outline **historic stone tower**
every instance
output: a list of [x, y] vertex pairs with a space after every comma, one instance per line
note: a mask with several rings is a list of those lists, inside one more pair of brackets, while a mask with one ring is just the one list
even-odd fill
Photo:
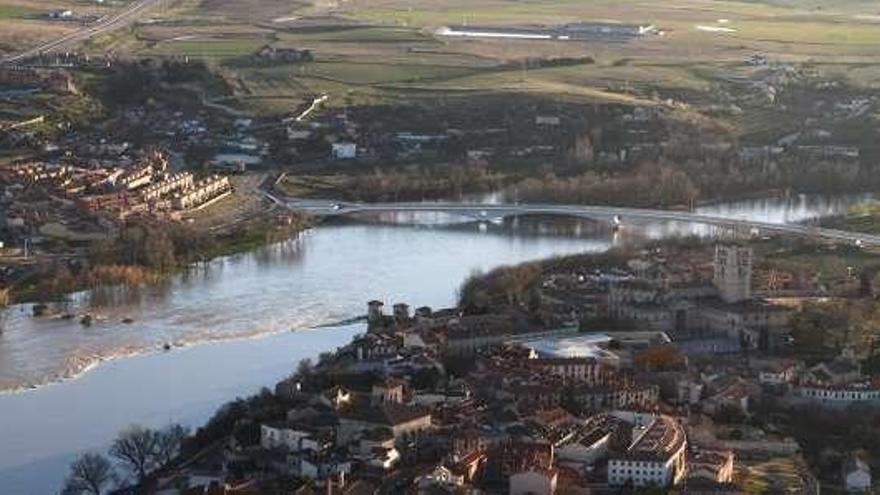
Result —
[[384, 317], [384, 303], [380, 301], [376, 300], [372, 300], [367, 303], [368, 309], [367, 317], [368, 323], [373, 324], [381, 323]]
[[751, 299], [752, 249], [750, 248], [733, 245], [726, 246], [717, 244], [714, 259], [714, 284], [717, 289], [722, 300], [728, 303], [734, 303]]

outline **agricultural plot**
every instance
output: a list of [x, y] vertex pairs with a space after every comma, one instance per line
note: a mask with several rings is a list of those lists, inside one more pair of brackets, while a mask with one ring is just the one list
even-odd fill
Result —
[[144, 55], [170, 56], [185, 56], [194, 58], [217, 59], [226, 59], [245, 56], [253, 53], [261, 46], [265, 44], [265, 40], [258, 38], [191, 38], [183, 37], [179, 39], [161, 42], [143, 52]]
[[428, 82], [438, 80], [448, 80], [472, 74], [473, 70], [460, 67], [447, 67], [431, 65], [395, 64], [338, 62], [327, 62], [325, 63], [313, 63], [302, 67], [303, 75], [325, 78], [344, 83], [353, 84], [376, 84], [400, 82]]
[[12, 4], [0, 4], [0, 20], [19, 19], [35, 18], [41, 15], [45, 15], [45, 12], [29, 6]]
[[413, 43], [432, 42], [433, 38], [416, 29], [392, 27], [358, 26], [340, 26], [338, 27], [301, 30], [282, 33], [278, 37], [280, 41], [301, 42], [376, 43]]
[[[447, 0], [424, 2], [405, 0], [351, 0], [339, 3], [238, 0], [179, 0], [156, 11], [150, 19], [133, 28], [97, 38], [87, 46], [90, 53], [114, 52], [121, 55], [204, 58], [237, 74], [243, 86], [236, 96], [253, 103], [266, 99], [292, 100], [315, 92], [332, 91], [340, 96], [335, 101], [371, 101], [447, 92], [520, 91], [581, 100], [652, 102], [655, 95], [685, 95], [698, 99], [711, 93], [714, 84], [739, 67], [747, 67], [746, 59], [759, 52], [775, 62], [803, 63], [870, 88], [880, 83], [880, 15], [870, 3], [857, 0], [763, 0], [741, 1], [719, 0], [531, 0], [523, 3], [506, 0]], [[653, 34], [628, 38], [563, 41], [455, 38], [437, 35], [437, 28], [453, 25], [535, 28], [590, 21], [655, 26]], [[273, 62], [262, 65], [246, 59], [265, 45], [278, 49], [310, 50], [315, 60], [304, 64]], [[43, 9], [50, 1], [0, 0], [0, 26], [5, 17], [26, 15], [29, 8]], [[759, 120], [738, 123], [743, 135], [764, 133]], [[533, 65], [533, 61], [568, 60], [558, 65]]]

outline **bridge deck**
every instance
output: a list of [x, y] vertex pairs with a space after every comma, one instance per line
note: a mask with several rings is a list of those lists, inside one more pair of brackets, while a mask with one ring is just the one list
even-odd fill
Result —
[[623, 221], [653, 221], [697, 223], [729, 228], [755, 229], [761, 231], [813, 237], [876, 246], [880, 245], [880, 236], [799, 224], [764, 222], [738, 218], [698, 214], [693, 212], [605, 206], [537, 204], [479, 204], [440, 202], [402, 203], [344, 203], [317, 201], [294, 201], [282, 203], [294, 210], [304, 211], [320, 216], [344, 216], [359, 213], [433, 212], [461, 215], [469, 217], [490, 219], [524, 215], [551, 215], [581, 217], [597, 220], [608, 220], [619, 218]]

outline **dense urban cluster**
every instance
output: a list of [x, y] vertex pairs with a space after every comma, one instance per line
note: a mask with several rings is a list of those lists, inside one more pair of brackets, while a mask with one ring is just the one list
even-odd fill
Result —
[[[880, 387], [862, 368], [854, 350], [846, 347], [837, 358], [810, 365], [784, 350], [794, 309], [785, 305], [785, 297], [768, 298], [752, 291], [754, 251], [745, 245], [716, 245], [708, 267], [670, 272], [669, 268], [695, 265], [651, 252], [630, 259], [624, 266], [541, 275], [544, 299], [569, 294], [569, 299], [544, 306], [560, 313], [550, 326], [513, 307], [476, 315], [457, 308], [437, 310], [395, 303], [389, 315], [381, 301], [368, 302], [367, 332], [313, 364], [304, 360], [295, 373], [236, 412], [226, 408], [193, 438], [203, 447], [174, 467], [159, 471], [150, 480], [160, 493], [460, 493], [561, 494], [616, 493], [749, 494], [748, 486], [761, 482], [778, 493], [819, 493], [819, 481], [804, 459], [799, 441], [772, 424], [754, 422], [767, 414], [768, 402], [780, 414], [805, 407], [844, 412], [852, 403], [868, 407], [880, 403]], [[846, 452], [838, 480], [853, 492], [870, 486], [870, 469], [859, 451]], [[599, 318], [628, 326], [611, 332], [593, 332], [582, 322]], [[709, 283], [699, 283], [699, 273], [709, 270]]]
[[220, 199], [233, 190], [227, 176], [212, 175], [196, 181], [190, 172], [172, 173], [168, 161], [161, 152], [144, 153], [129, 166], [80, 166], [59, 164], [29, 163], [14, 165], [3, 170], [2, 179], [6, 185], [4, 201], [7, 205], [5, 223], [10, 239], [17, 247], [27, 239], [33, 243], [47, 224], [65, 225], [81, 234], [89, 231], [100, 234], [135, 217], [179, 219], [179, 212], [200, 208]]
[[[576, 216], [578, 238], [589, 208], [613, 205], [612, 214], [589, 217], [609, 251], [499, 268], [464, 281], [456, 307], [441, 309], [368, 301], [364, 333], [334, 352], [306, 361], [273, 388], [223, 406], [201, 429], [128, 427], [109, 448], [84, 454], [73, 463], [64, 493], [250, 494], [495, 493], [517, 495], [818, 493], [824, 485], [867, 494], [880, 459], [880, 273], [877, 201], [824, 221], [826, 229], [749, 220], [697, 218], [704, 204], [746, 197], [789, 198], [798, 193], [856, 193], [880, 187], [876, 14], [858, 1], [805, 6], [789, 1], [608, 2], [509, 1], [253, 2], [242, 0], [55, 3], [0, 1], [0, 271], [0, 307], [25, 301], [33, 321], [44, 325], [78, 318], [84, 340], [69, 345], [74, 358], [51, 346], [48, 359], [93, 363], [125, 348], [130, 355], [151, 347], [176, 353], [177, 342], [226, 338], [239, 334], [210, 327], [157, 342], [128, 313], [114, 316], [147, 344], [123, 344], [98, 303], [72, 304], [82, 291], [131, 293], [171, 280], [174, 273], [212, 267], [209, 260], [291, 238], [318, 218], [332, 224], [393, 216], [374, 203], [392, 203], [415, 218], [428, 201], [460, 203], [439, 215], [474, 216], [482, 233], [501, 225], [524, 235], [527, 214]], [[705, 222], [716, 238], [655, 244], [645, 239], [670, 237], [650, 231], [672, 212], [676, 222]], [[287, 324], [265, 304], [269, 325], [247, 321], [256, 329]], [[32, 346], [9, 354], [14, 367], [30, 359]], [[304, 257], [296, 240], [283, 246], [294, 264]], [[781, 239], [780, 233], [803, 235], [805, 243]]]

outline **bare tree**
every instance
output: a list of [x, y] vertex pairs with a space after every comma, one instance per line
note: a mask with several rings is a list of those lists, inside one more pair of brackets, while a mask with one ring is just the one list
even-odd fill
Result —
[[64, 484], [63, 493], [67, 495], [81, 494], [100, 495], [102, 491], [113, 479], [115, 475], [111, 462], [105, 456], [95, 453], [87, 453], [82, 455], [73, 462], [70, 467], [70, 473]]
[[138, 482], [142, 482], [154, 467], [158, 436], [156, 432], [134, 424], [120, 433], [113, 443], [110, 449], [110, 455], [122, 462], [137, 478]]
[[171, 424], [163, 429], [155, 433], [156, 437], [155, 456], [155, 461], [158, 466], [165, 467], [179, 454], [182, 442], [188, 436], [189, 432], [187, 428], [179, 424]]

